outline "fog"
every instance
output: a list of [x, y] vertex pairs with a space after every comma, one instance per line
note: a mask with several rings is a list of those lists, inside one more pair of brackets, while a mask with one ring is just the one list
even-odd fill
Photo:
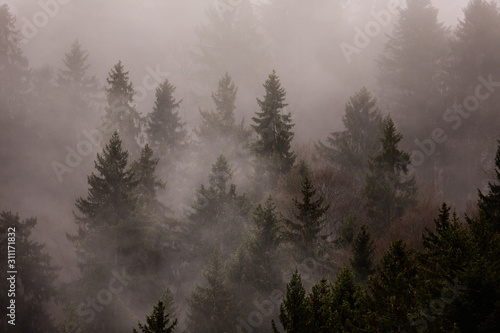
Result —
[[[411, 154], [414, 165], [409, 169], [419, 185], [419, 200], [432, 198], [432, 207], [446, 200], [461, 216], [477, 197], [477, 189], [484, 190], [494, 174], [494, 155], [498, 137], [497, 118], [487, 118], [498, 108], [491, 99], [481, 106], [480, 117], [465, 117], [457, 130], [449, 130], [449, 122], [443, 119], [443, 113], [482, 81], [467, 82], [472, 88], [455, 85], [457, 74], [444, 64], [442, 74], [448, 87], [439, 86], [441, 97], [423, 96], [428, 103], [421, 116], [406, 116], [407, 109], [395, 107], [395, 89], [381, 70], [380, 59], [399, 19], [398, 10], [406, 8], [405, 1], [369, 0], [269, 0], [265, 1], [185, 0], [9, 0], [0, 3], [7, 4], [23, 39], [18, 44], [28, 63], [27, 88], [11, 101], [1, 101], [4, 115], [15, 110], [19, 116], [2, 117], [0, 209], [19, 213], [21, 220], [35, 215], [39, 221], [32, 234], [33, 239], [44, 244], [53, 264], [60, 266], [56, 286], [72, 285], [82, 277], [74, 245], [66, 236], [79, 230], [74, 216], [81, 214], [75, 206], [77, 198], [86, 198], [89, 189], [88, 176], [96, 172], [94, 162], [110, 139], [111, 133], [99, 135], [109, 103], [105, 94], [111, 69], [121, 61], [135, 90], [134, 106], [142, 118], [153, 112], [156, 88], [167, 79], [175, 87], [174, 98], [181, 102], [176, 110], [187, 132], [185, 145], [160, 157], [156, 175], [167, 183], [164, 190], [158, 189], [157, 199], [167, 207], [165, 215], [182, 229], [197, 219], [191, 216], [202, 183], [208, 188], [211, 168], [220, 154], [224, 154], [233, 172], [231, 183], [236, 184], [236, 195], [247, 195], [250, 207], [242, 214], [240, 206], [225, 209], [225, 216], [239, 216], [244, 222], [232, 231], [237, 234], [232, 241], [245, 242], [245, 236], [252, 228], [251, 216], [257, 204], [272, 194], [286, 219], [293, 219], [293, 198], [300, 198], [300, 172], [295, 168], [288, 174], [281, 174], [274, 186], [255, 187], [255, 157], [248, 146], [228, 136], [220, 141], [200, 138], [198, 131], [202, 123], [201, 111], [216, 110], [211, 95], [216, 92], [219, 79], [227, 72], [237, 88], [233, 120], [248, 130], [248, 143], [257, 140], [252, 119], [260, 109], [256, 100], [265, 97], [264, 84], [274, 69], [286, 93], [285, 113], [291, 113], [293, 137], [291, 148], [297, 155], [296, 164], [305, 159], [321, 186], [320, 193], [330, 195], [329, 230], [337, 237], [340, 231], [337, 222], [352, 214], [366, 217], [356, 202], [362, 196], [360, 187], [341, 172], [341, 168], [319, 157], [315, 147], [332, 133], [345, 130], [343, 119], [349, 98], [364, 87], [376, 98], [382, 117], [391, 116], [403, 138], [399, 147]], [[187, 240], [182, 236], [162, 242], [175, 248], [158, 270], [163, 273], [160, 284], [172, 288], [183, 328], [188, 306], [186, 299], [196, 283], [203, 284], [202, 271], [207, 263], [206, 257], [186, 258], [175, 255]], [[60, 70], [65, 68], [64, 58], [76, 40], [88, 55], [86, 76], [97, 78], [98, 90], [91, 96], [91, 107], [82, 107], [56, 83]], [[432, 5], [438, 9], [438, 19], [446, 31], [446, 52], [452, 60], [456, 51], [451, 45], [458, 22], [463, 19], [468, 0], [433, 0]], [[88, 132], [98, 139], [87, 156], [80, 156], [67, 172], [57, 172], [54, 162], [68, 166], [68, 154], [89, 138]], [[428, 155], [415, 142], [432, 137], [435, 127], [442, 127], [451, 139]], [[68, 293], [65, 298], [51, 302], [49, 310], [56, 324], [67, 317]], [[147, 307], [127, 308], [134, 313], [132, 323], [143, 322], [161, 294], [155, 299], [145, 292]], [[495, 76], [494, 62], [486, 62], [468, 78]], [[238, 246], [224, 245], [221, 250], [222, 260], [234, 260]], [[187, 261], [189, 265], [180, 282], [169, 275]], [[357, 44], [358, 33], [374, 27], [363, 46]], [[338, 262], [348, 262], [346, 249], [336, 252]], [[213, 23], [226, 15], [233, 20], [228, 25]], [[14, 76], [2, 75], [3, 86], [15, 81]], [[219, 236], [213, 230], [200, 239]], [[414, 153], [418, 150], [425, 161], [417, 166], [419, 155]], [[427, 122], [423, 117], [429, 113], [437, 116]], [[129, 163], [140, 157], [131, 153]], [[148, 140], [136, 140], [142, 148]], [[71, 299], [77, 306], [80, 299]]]

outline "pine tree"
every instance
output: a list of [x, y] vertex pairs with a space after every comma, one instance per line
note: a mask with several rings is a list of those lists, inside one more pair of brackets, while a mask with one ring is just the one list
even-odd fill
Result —
[[[138, 143], [140, 139], [141, 127], [143, 120], [133, 104], [133, 101], [135, 92], [132, 84], [129, 80], [129, 72], [125, 70], [120, 60], [111, 70], [107, 79], [108, 86], [105, 90], [108, 104], [105, 109], [104, 121], [102, 130], [105, 134], [110, 132], [110, 130], [116, 129], [123, 141], [125, 150], [133, 157], [137, 157], [140, 151], [140, 147]], [[104, 139], [108, 139], [107, 135]]]
[[297, 211], [293, 213], [295, 217], [294, 221], [287, 219], [285, 223], [286, 230], [284, 232], [284, 237], [294, 245], [298, 251], [299, 258], [308, 257], [316, 257], [325, 251], [327, 245], [325, 240], [329, 236], [324, 234], [325, 224], [326, 220], [324, 217], [330, 206], [323, 206], [324, 198], [320, 196], [316, 199], [316, 190], [308, 177], [305, 177], [302, 183], [302, 193], [303, 197], [301, 203], [296, 199], [293, 200]]
[[357, 280], [361, 281], [365, 281], [373, 272], [372, 268], [374, 255], [375, 246], [370, 234], [367, 229], [366, 225], [361, 226], [361, 232], [357, 234], [356, 238], [354, 240], [352, 247], [353, 258], [351, 260], [351, 265], [354, 270], [356, 274]]
[[368, 214], [379, 226], [379, 232], [383, 232], [395, 219], [400, 218], [408, 207], [415, 203], [416, 185], [414, 177], [407, 179], [408, 169], [411, 162], [409, 154], [398, 149], [398, 144], [402, 139], [402, 135], [396, 132], [395, 126], [390, 116], [385, 123], [382, 139], [381, 137], [382, 150], [372, 157], [369, 166], [370, 171], [366, 178], [364, 188], [364, 194], [367, 199], [367, 210]]
[[[34, 217], [25, 219], [21, 221], [19, 215], [11, 212], [1, 211], [0, 216], [0, 226], [4, 233], [0, 239], [0, 249], [3, 254], [0, 262], [5, 271], [17, 271], [16, 280], [15, 298], [8, 296], [12, 281], [8, 279], [11, 275], [4, 273], [5, 277], [1, 279], [0, 286], [4, 291], [0, 297], [0, 303], [3, 309], [9, 309], [11, 299], [15, 300], [15, 318], [9, 317], [10, 310], [6, 310], [0, 323], [0, 329], [5, 332], [32, 332], [37, 333], [54, 332], [56, 328], [48, 310], [49, 304], [54, 301], [58, 291], [55, 284], [60, 267], [53, 266], [51, 257], [46, 252], [45, 245], [34, 241], [32, 234], [38, 220]], [[7, 323], [14, 318], [15, 326]], [[10, 255], [15, 248], [15, 257]]]
[[228, 287], [225, 277], [224, 270], [224, 265], [220, 257], [219, 251], [216, 249], [212, 255], [207, 269], [204, 273], [207, 285], [203, 286], [196, 285], [194, 290], [188, 298], [189, 305], [187, 318], [187, 331], [193, 333], [201, 332], [214, 333], [225, 333], [234, 332], [236, 325], [236, 313], [235, 305], [232, 294]]
[[327, 139], [327, 146], [320, 141], [316, 146], [317, 151], [327, 160], [337, 165], [344, 171], [357, 179], [361, 178], [368, 171], [369, 157], [375, 153], [380, 147], [379, 137], [382, 130], [382, 120], [380, 112], [376, 105], [376, 100], [365, 87], [351, 97], [345, 108], [345, 114], [342, 119], [346, 130], [339, 132], [332, 132]]
[[156, 90], [156, 98], [152, 113], [147, 116], [147, 125], [146, 132], [148, 141], [155, 152], [163, 158], [174, 161], [177, 150], [186, 144], [187, 136], [187, 132], [184, 128], [184, 123], [182, 122], [177, 110], [183, 100], [177, 101], [173, 96], [176, 88], [166, 79]]
[[257, 175], [261, 175], [264, 171], [268, 173], [269, 181], [276, 183], [278, 176], [290, 170], [294, 164], [296, 156], [291, 149], [291, 144], [294, 134], [291, 130], [293, 126], [290, 114], [283, 113], [283, 109], [288, 105], [285, 101], [286, 92], [274, 70], [269, 76], [264, 85], [265, 93], [263, 100], [256, 99], [261, 111], [256, 113], [256, 117], [251, 118], [256, 125], [252, 125], [258, 136], [257, 140], [253, 145], [253, 151], [259, 159], [257, 171]]
[[[177, 319], [174, 319], [172, 323], [171, 322], [170, 314], [166, 311], [164, 303], [162, 301], [158, 301], [157, 305], [154, 307], [153, 312], [150, 316], [147, 316], [146, 322], [145, 326], [139, 323], [138, 326], [142, 333], [173, 333], [175, 328], [177, 324]], [[137, 333], [137, 329], [133, 329], [133, 333]]]
[[[297, 270], [295, 270], [289, 282], [286, 287], [286, 294], [280, 307], [279, 320], [285, 332], [310, 332], [310, 319], [311, 317], [306, 298], [306, 292], [302, 284], [301, 277]], [[278, 333], [273, 320], [273, 332]]]

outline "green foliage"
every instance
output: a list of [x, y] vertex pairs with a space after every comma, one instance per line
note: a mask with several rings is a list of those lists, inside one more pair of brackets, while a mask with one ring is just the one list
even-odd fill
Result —
[[483, 215], [483, 219], [489, 223], [488, 228], [489, 229], [484, 231], [493, 235], [492, 231], [497, 234], [500, 233], [500, 141], [499, 139], [495, 159], [495, 177], [496, 175], [495, 183], [489, 182], [488, 185], [489, 190], [487, 194], [483, 194], [480, 190], [479, 193], [479, 199], [478, 206], [480, 210]]
[[380, 146], [379, 138], [382, 128], [382, 120], [380, 111], [376, 106], [376, 100], [365, 87], [351, 97], [345, 107], [345, 114], [342, 119], [346, 130], [339, 132], [332, 132], [327, 139], [327, 145], [320, 142], [316, 145], [316, 149], [324, 158], [338, 166], [345, 172], [357, 179], [361, 178], [368, 170], [368, 165], [369, 157], [376, 153]]
[[361, 232], [359, 232], [354, 240], [352, 247], [353, 258], [351, 260], [351, 265], [353, 268], [359, 281], [365, 281], [373, 272], [372, 266], [373, 264], [375, 246], [367, 227], [364, 224], [361, 228]]
[[410, 164], [410, 158], [409, 154], [398, 149], [398, 144], [402, 139], [402, 135], [396, 132], [395, 126], [390, 116], [385, 124], [382, 139], [381, 137], [382, 149], [370, 159], [370, 171], [366, 178], [363, 192], [368, 201], [366, 209], [368, 214], [377, 224], [381, 231], [386, 229], [395, 219], [399, 218], [404, 214], [405, 210], [416, 202], [415, 196], [417, 191], [415, 179], [406, 177], [408, 173], [408, 167]]
[[[306, 292], [302, 284], [301, 277], [297, 270], [295, 270], [290, 281], [286, 287], [286, 294], [280, 307], [279, 320], [285, 332], [309, 332], [310, 311], [309, 310], [306, 298]], [[272, 329], [277, 333], [276, 326]]]
[[376, 313], [374, 326], [380, 330], [386, 332], [401, 332], [409, 329], [410, 325], [407, 314], [415, 311], [417, 303], [418, 280], [417, 267], [414, 256], [414, 251], [406, 247], [402, 240], [393, 241], [388, 250], [383, 256], [380, 263], [377, 268], [375, 276], [370, 280], [374, 305], [373, 309]]
[[[142, 333], [173, 333], [175, 328], [177, 324], [177, 318], [171, 323], [170, 313], [166, 312], [164, 303], [162, 301], [158, 301], [157, 305], [154, 307], [153, 312], [150, 316], [147, 316], [146, 322], [145, 326], [139, 323], [138, 326]], [[133, 329], [133, 333], [137, 333], [137, 330]]]
[[284, 115], [283, 110], [288, 104], [285, 103], [286, 92], [274, 70], [269, 76], [264, 85], [265, 93], [263, 100], [257, 99], [261, 111], [256, 113], [256, 117], [251, 118], [256, 123], [252, 126], [258, 135], [258, 139], [253, 145], [253, 150], [261, 163], [257, 169], [257, 176], [264, 172], [269, 173], [270, 179], [276, 181], [279, 175], [285, 173], [291, 169], [295, 161], [296, 156], [291, 149], [291, 143], [294, 134], [291, 130], [293, 126], [290, 113]]

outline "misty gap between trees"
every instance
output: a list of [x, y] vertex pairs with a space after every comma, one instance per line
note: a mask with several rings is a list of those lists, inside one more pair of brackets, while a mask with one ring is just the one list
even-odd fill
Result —
[[[500, 332], [500, 7], [496, 1], [472, 0], [451, 8], [446, 1], [277, 0], [151, 1], [131, 4], [126, 1], [81, 1], [44, 0], [37, 2], [0, 2], [0, 239], [2, 269], [0, 332], [140, 332], [147, 333], [314, 332]], [[15, 265], [15, 277], [7, 273]]]

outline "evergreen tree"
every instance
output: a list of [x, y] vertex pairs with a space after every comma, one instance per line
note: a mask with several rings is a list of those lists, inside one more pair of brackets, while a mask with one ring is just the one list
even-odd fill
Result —
[[365, 281], [373, 272], [372, 268], [375, 246], [370, 234], [367, 229], [366, 225], [361, 226], [361, 232], [357, 234], [356, 238], [354, 240], [352, 247], [353, 258], [351, 260], [351, 265], [355, 272], [356, 276], [359, 281]]
[[184, 128], [184, 124], [176, 111], [179, 107], [182, 101], [178, 101], [172, 96], [176, 88], [166, 79], [156, 90], [156, 98], [152, 113], [147, 116], [147, 125], [146, 132], [148, 141], [155, 152], [160, 156], [175, 161], [175, 154], [179, 148], [183, 147], [186, 143], [187, 137], [187, 132]]
[[269, 76], [264, 85], [265, 93], [263, 100], [256, 99], [262, 112], [256, 112], [256, 117], [251, 118], [256, 124], [251, 126], [254, 128], [258, 136], [257, 140], [253, 145], [253, 150], [260, 161], [256, 172], [258, 176], [264, 172], [268, 172], [268, 177], [275, 183], [279, 175], [285, 173], [291, 169], [295, 161], [296, 156], [291, 149], [291, 143], [294, 134], [291, 130], [293, 126], [290, 113], [284, 115], [283, 110], [287, 105], [285, 101], [286, 92], [274, 70]]
[[[489, 166], [484, 165], [485, 156], [495, 156], [495, 148], [490, 137], [497, 137], [497, 130], [500, 123], [498, 117], [500, 98], [497, 94], [493, 93], [486, 98], [482, 97], [478, 106], [472, 108], [473, 112], [468, 112], [471, 108], [465, 104], [467, 98], [479, 92], [478, 83], [498, 81], [500, 74], [500, 61], [497, 55], [500, 51], [500, 10], [496, 1], [478, 0], [470, 0], [468, 4], [464, 9], [463, 18], [459, 22], [455, 30], [455, 38], [452, 42], [452, 48], [448, 80], [449, 84], [448, 92], [449, 108], [443, 116], [453, 123], [453, 128], [461, 131], [452, 131], [445, 150], [446, 167], [443, 173], [446, 177], [444, 181], [444, 195], [459, 208], [464, 207], [468, 199], [461, 193], [473, 193], [477, 187], [476, 179], [478, 170]], [[485, 135], [478, 136], [479, 131]], [[490, 85], [486, 84], [485, 89]]]
[[[54, 332], [56, 328], [48, 310], [49, 303], [54, 300], [58, 291], [55, 285], [59, 268], [51, 263], [51, 258], [46, 252], [45, 245], [34, 241], [32, 234], [38, 220], [34, 217], [21, 221], [19, 215], [11, 212], [1, 211], [0, 216], [0, 226], [3, 231], [3, 235], [0, 239], [0, 250], [4, 254], [0, 260], [1, 265], [5, 269], [4, 273], [5, 277], [1, 279], [0, 286], [3, 291], [0, 297], [0, 303], [5, 312], [4, 317], [0, 323], [0, 329], [5, 332], [26, 332], [43, 333]], [[5, 274], [6, 271], [18, 271], [15, 275], [15, 299], [11, 294], [11, 274]], [[12, 312], [8, 309], [13, 298], [15, 302], [15, 318], [8, 316]], [[10, 255], [15, 248], [15, 256]], [[8, 324], [13, 319], [14, 325]]]
[[405, 243], [401, 239], [391, 243], [389, 249], [383, 256], [379, 265], [375, 276], [371, 281], [372, 296], [374, 301], [375, 320], [374, 327], [381, 331], [388, 332], [401, 332], [411, 329], [407, 315], [417, 311], [417, 295], [419, 283], [416, 265], [413, 251], [407, 248]]
[[[111, 70], [107, 79], [108, 86], [105, 90], [108, 104], [105, 109], [104, 121], [102, 130], [105, 134], [110, 132], [110, 130], [116, 129], [123, 141], [125, 150], [133, 157], [138, 157], [140, 150], [138, 140], [140, 140], [141, 128], [143, 120], [133, 104], [133, 101], [135, 92], [132, 84], [129, 80], [129, 72], [125, 70], [120, 60]], [[107, 141], [108, 137], [106, 134], [105, 138]]]
[[410, 158], [409, 154], [398, 149], [398, 144], [402, 139], [402, 135], [396, 132], [395, 125], [390, 117], [385, 124], [382, 139], [381, 137], [382, 149], [376, 155], [371, 158], [370, 165], [370, 171], [365, 180], [364, 194], [367, 199], [367, 211], [369, 216], [378, 224], [380, 233], [384, 231], [395, 219], [400, 218], [408, 207], [415, 203], [416, 185], [414, 177], [407, 179], [408, 167], [410, 164]]
[[368, 171], [369, 159], [380, 147], [379, 137], [382, 130], [382, 120], [380, 112], [376, 105], [376, 100], [365, 87], [351, 97], [345, 108], [345, 114], [342, 119], [346, 130], [339, 132], [332, 132], [327, 139], [327, 145], [320, 142], [315, 146], [320, 154], [329, 161], [339, 166], [341, 169], [357, 179], [361, 178]]
[[70, 52], [66, 53], [63, 60], [65, 67], [59, 70], [57, 81], [59, 88], [63, 89], [79, 99], [76, 102], [81, 103], [89, 102], [88, 99], [94, 97], [98, 92], [99, 86], [96, 76], [88, 76], [88, 70], [90, 66], [88, 62], [88, 54], [82, 47], [77, 39], [71, 46]]
[[237, 161], [243, 172], [249, 171], [244, 166], [251, 163], [244, 163], [248, 160], [247, 151], [251, 134], [251, 130], [247, 128], [242, 120], [240, 124], [236, 123], [234, 112], [236, 108], [235, 103], [238, 90], [228, 73], [224, 73], [226, 74], [220, 78], [216, 92], [213, 92], [211, 96], [215, 107], [215, 111], [204, 111], [200, 109], [201, 123], [199, 127], [195, 130], [198, 140], [199, 149], [201, 154], [208, 154], [210, 159], [214, 158], [213, 153], [224, 154], [227, 158]]
[[478, 205], [481, 212], [484, 216], [483, 218], [489, 222], [492, 229], [487, 231], [489, 232], [500, 233], [500, 140], [497, 140], [498, 143], [495, 160], [495, 174], [496, 176], [495, 183], [489, 182], [488, 185], [488, 193], [484, 194], [479, 190], [479, 201]]
[[408, 138], [418, 137], [420, 133], [430, 131], [434, 128], [438, 117], [442, 117], [442, 113], [436, 114], [434, 110], [444, 109], [450, 105], [443, 105], [442, 94], [444, 87], [444, 76], [446, 62], [449, 52], [448, 31], [438, 20], [438, 10], [432, 6], [431, 0], [408, 0], [405, 7], [400, 8], [398, 19], [389, 37], [384, 50], [378, 61], [381, 73], [379, 81], [383, 89], [382, 93], [384, 97], [389, 112], [394, 115], [396, 122], [401, 125]]
[[[286, 287], [286, 294], [280, 307], [279, 320], [285, 332], [310, 332], [310, 319], [311, 317], [306, 298], [306, 292], [302, 284], [301, 277], [297, 270], [295, 270], [289, 282]], [[273, 332], [276, 333], [278, 332], [273, 321]]]
[[206, 9], [206, 23], [196, 28], [195, 32], [197, 39], [193, 53], [194, 60], [199, 66], [199, 80], [207, 86], [218, 79], [222, 74], [227, 72], [231, 73], [238, 82], [249, 82], [244, 91], [253, 88], [251, 83], [256, 83], [262, 72], [262, 65], [269, 61], [269, 56], [265, 49], [266, 37], [261, 31], [252, 1], [244, 0], [237, 3], [214, 2]]
[[234, 250], [238, 246], [242, 236], [242, 232], [247, 223], [246, 220], [249, 208], [248, 200], [246, 195], [238, 195], [236, 191], [236, 186], [231, 183], [232, 177], [232, 172], [229, 164], [224, 155], [220, 155], [217, 160], [213, 165], [209, 177], [208, 188], [203, 185], [197, 190], [193, 210], [189, 216], [193, 235], [197, 240], [197, 246], [200, 254], [206, 255], [208, 249], [213, 247], [216, 243], [220, 249]]
[[279, 225], [283, 218], [276, 211], [276, 206], [271, 196], [269, 196], [264, 205], [258, 204], [253, 213], [253, 219], [254, 227], [248, 240], [240, 245], [236, 253], [231, 264], [229, 274], [232, 282], [240, 286], [243, 284], [251, 285], [252, 291], [260, 292], [262, 295], [266, 295], [273, 291], [279, 284], [281, 275], [277, 263], [277, 253], [280, 240], [279, 231]]
[[[153, 312], [150, 316], [147, 316], [146, 322], [145, 326], [139, 323], [138, 326], [142, 333], [173, 333], [175, 328], [177, 324], [177, 319], [174, 319], [172, 323], [171, 322], [170, 314], [166, 310], [164, 303], [162, 301], [158, 301], [157, 305], [154, 307]], [[133, 329], [133, 333], [137, 333], [137, 330]]]
[[294, 221], [290, 220], [285, 220], [285, 226], [284, 237], [294, 245], [298, 251], [299, 258], [308, 257], [316, 257], [320, 254], [324, 253], [327, 245], [325, 241], [328, 236], [324, 234], [325, 222], [324, 214], [329, 210], [329, 206], [323, 206], [324, 198], [321, 196], [316, 199], [316, 190], [308, 177], [305, 177], [302, 183], [302, 193], [303, 197], [301, 203], [296, 199], [293, 200], [297, 211], [293, 213], [295, 217]]
[[334, 282], [334, 286], [331, 293], [331, 308], [333, 312], [332, 319], [334, 323], [330, 332], [333, 331], [343, 332], [352, 330], [350, 324], [356, 321], [356, 309], [359, 303], [357, 297], [358, 288], [354, 279], [354, 273], [350, 268], [344, 267], [339, 272]]
[[332, 293], [333, 286], [328, 282], [326, 278], [323, 278], [320, 282], [312, 287], [312, 292], [307, 297], [306, 301], [310, 309], [310, 332], [326, 333], [334, 330], [335, 325], [340, 323], [335, 322], [333, 313], [334, 309], [332, 304], [333, 300], [333, 291]]
[[141, 151], [139, 159], [132, 164], [131, 169], [133, 170], [135, 178], [138, 182], [136, 189], [136, 194], [138, 201], [138, 206], [149, 216], [148, 220], [158, 223], [165, 218], [166, 207], [157, 200], [157, 191], [165, 189], [165, 183], [155, 175], [159, 159], [153, 157], [153, 151], [147, 143], [146, 145]]
[[236, 108], [235, 104], [237, 92], [237, 88], [228, 73], [226, 72], [224, 76], [220, 78], [216, 92], [212, 94], [212, 101], [214, 102], [216, 109], [210, 112], [200, 110], [202, 121], [197, 134], [200, 139], [210, 141], [214, 140], [218, 142], [234, 135], [235, 120], [234, 111]]
[[[75, 221], [79, 231], [74, 235], [68, 235], [69, 240], [73, 242], [76, 252], [78, 266], [83, 277], [75, 283], [72, 297], [82, 297], [86, 294], [96, 294], [95, 286], [109, 282], [113, 275], [124, 270], [129, 274], [139, 274], [144, 277], [158, 268], [152, 263], [155, 259], [154, 252], [156, 245], [149, 239], [152, 230], [152, 226], [145, 213], [139, 205], [137, 194], [139, 181], [135, 177], [134, 173], [128, 166], [128, 153], [122, 150], [120, 137], [115, 132], [101, 154], [97, 154], [95, 165], [98, 174], [92, 173], [88, 178], [89, 188], [87, 198], [77, 198], [76, 204], [79, 214], [75, 214]], [[112, 330], [117, 331], [127, 324], [127, 320], [117, 320], [126, 309], [116, 307], [127, 307], [125, 302], [119, 304], [105, 307], [102, 312], [97, 312], [94, 320], [87, 325], [87, 329], [97, 332]], [[135, 305], [142, 304], [156, 285], [149, 281], [147, 286], [137, 286], [141, 293], [133, 294], [137, 291], [135, 283], [127, 286], [127, 292], [134, 296]], [[110, 318], [116, 319], [111, 322]]]
[[188, 322], [187, 327], [188, 332], [195, 333], [199, 332], [216, 333], [227, 333], [235, 331], [237, 314], [232, 294], [228, 287], [224, 272], [224, 265], [220, 257], [219, 251], [216, 249], [212, 255], [207, 269], [204, 273], [207, 285], [203, 286], [196, 285], [194, 290], [188, 298], [189, 305], [187, 319]]
[[9, 6], [6, 4], [0, 5], [0, 95], [1, 107], [0, 119], [4, 121], [19, 115], [15, 113], [22, 111], [22, 102], [28, 87], [28, 83], [30, 76], [28, 60], [22, 53], [21, 44], [23, 37], [20, 31], [16, 29], [16, 19], [11, 13]]

